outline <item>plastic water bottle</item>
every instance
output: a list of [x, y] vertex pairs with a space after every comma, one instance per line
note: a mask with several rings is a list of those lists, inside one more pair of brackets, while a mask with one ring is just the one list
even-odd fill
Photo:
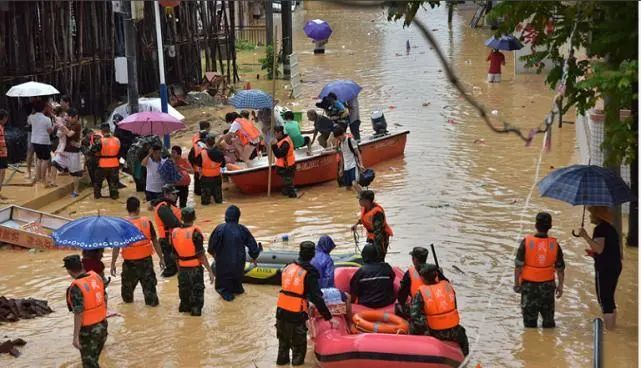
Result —
[[288, 242], [289, 240], [289, 234], [285, 233], [284, 234], [280, 234], [276, 236], [273, 240], [273, 242]]

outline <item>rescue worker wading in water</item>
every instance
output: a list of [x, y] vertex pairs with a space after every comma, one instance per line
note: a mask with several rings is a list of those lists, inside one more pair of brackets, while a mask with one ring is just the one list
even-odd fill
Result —
[[178, 283], [180, 303], [179, 306], [179, 312], [191, 313], [192, 316], [200, 316], [204, 305], [204, 282], [203, 265], [207, 270], [209, 275], [210, 283], [214, 284], [214, 274], [207, 260], [203, 245], [203, 235], [199, 227], [192, 225], [196, 218], [195, 210], [190, 207], [186, 207], [182, 210], [183, 226], [172, 230], [172, 243], [176, 253], [178, 261]]
[[212, 196], [215, 203], [219, 204], [223, 202], [222, 180], [221, 169], [226, 166], [224, 154], [215, 146], [216, 142], [216, 136], [210, 133], [206, 138], [206, 147], [201, 150], [199, 155], [194, 160], [196, 164], [200, 169], [201, 205], [210, 205]]
[[367, 232], [367, 242], [374, 245], [379, 255], [377, 260], [384, 261], [389, 247], [389, 238], [394, 235], [391, 227], [387, 224], [386, 217], [383, 208], [374, 201], [375, 196], [373, 191], [369, 190], [364, 190], [359, 195], [359, 204], [361, 207], [361, 216], [358, 222], [352, 226], [352, 231], [356, 231], [358, 225], [361, 223]]
[[165, 263], [165, 268], [162, 274], [163, 277], [171, 277], [177, 273], [176, 259], [174, 250], [171, 244], [171, 231], [175, 228], [181, 227], [182, 214], [180, 209], [176, 206], [177, 194], [178, 192], [173, 185], [167, 184], [162, 187], [163, 198], [150, 202], [154, 209], [154, 221], [158, 230], [159, 241]]
[[439, 277], [440, 271], [436, 265], [430, 264], [424, 264], [419, 271], [425, 285], [420, 286], [410, 305], [410, 334], [417, 335], [427, 335], [445, 341], [452, 341], [458, 343], [465, 357], [469, 354], [469, 344], [465, 329], [459, 323], [460, 319], [458, 313], [455, 292], [449, 282]]
[[210, 130], [210, 123], [207, 121], [200, 121], [199, 124], [200, 131], [196, 133], [192, 136], [192, 147], [188, 154], [188, 160], [191, 164], [194, 171], [194, 195], [201, 195], [200, 178], [200, 166], [195, 162], [195, 158], [199, 156], [201, 151], [206, 145], [205, 140]]
[[[145, 235], [146, 239], [138, 242], [128, 247], [122, 249], [122, 256], [124, 260], [122, 267], [121, 294], [122, 298], [125, 303], [133, 303], [134, 291], [139, 282], [142, 288], [145, 304], [149, 306], [157, 306], [159, 302], [156, 289], [157, 281], [153, 265], [152, 255], [155, 248], [155, 250], [160, 259], [159, 263], [161, 270], [165, 268], [164, 260], [162, 251], [158, 242], [155, 230], [151, 220], [144, 216], [140, 216], [140, 200], [134, 196], [127, 198], [126, 207], [129, 215], [127, 220], [133, 224]], [[110, 272], [112, 276], [116, 277], [116, 263], [121, 250], [115, 247], [112, 252], [112, 259]]]
[[79, 255], [70, 255], [63, 259], [65, 268], [70, 276], [74, 279], [67, 290], [66, 297], [68, 309], [74, 313], [73, 346], [80, 350], [83, 368], [99, 368], [99, 357], [106, 341], [108, 333], [108, 324], [106, 320], [107, 308], [107, 300], [103, 278], [93, 271], [85, 272]]
[[[563, 291], [565, 265], [562, 251], [556, 239], [548, 236], [548, 232], [552, 225], [552, 219], [550, 214], [543, 212], [537, 214], [535, 225], [537, 233], [533, 235], [528, 235], [520, 244], [515, 261], [514, 286], [514, 291], [521, 294], [521, 304], [524, 327], [529, 328], [536, 328], [539, 314], [542, 316], [542, 328], [555, 328], [554, 314], [555, 310], [555, 298], [561, 298]], [[555, 272], [558, 279], [558, 286], [555, 282]]]
[[292, 353], [291, 358], [292, 365], [296, 366], [304, 364], [307, 347], [307, 331], [306, 322], [308, 318], [308, 300], [312, 302], [322, 317], [331, 323], [333, 327], [337, 325], [325, 303], [318, 283], [319, 273], [310, 262], [315, 254], [315, 244], [309, 241], [301, 242], [298, 260], [288, 265], [282, 272], [282, 288], [279, 294], [276, 313], [276, 330], [279, 343], [277, 361], [277, 365], [288, 365], [290, 361], [290, 349]]
[[294, 186], [294, 182], [296, 167], [296, 163], [294, 151], [294, 145], [290, 137], [285, 134], [283, 126], [278, 126], [274, 128], [275, 138], [272, 140], [271, 145], [272, 150], [276, 159], [275, 164], [277, 173], [282, 179], [283, 183], [282, 194], [291, 198], [297, 198], [297, 193]]
[[97, 153], [99, 157], [98, 162], [98, 167], [95, 174], [94, 191], [94, 199], [101, 199], [101, 189], [103, 181], [106, 179], [109, 187], [109, 194], [112, 199], [118, 199], [119, 159], [118, 155], [120, 148], [120, 143], [119, 139], [111, 135], [110, 127], [108, 123], [102, 123], [101, 128], [102, 137], [90, 149], [92, 153]]

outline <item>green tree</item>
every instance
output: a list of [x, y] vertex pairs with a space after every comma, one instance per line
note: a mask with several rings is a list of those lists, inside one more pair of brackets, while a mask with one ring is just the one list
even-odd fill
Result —
[[266, 70], [267, 74], [267, 78], [270, 80], [274, 79], [274, 71], [275, 73], [275, 78], [279, 78], [280, 72], [278, 66], [282, 61], [282, 55], [278, 55], [275, 70], [274, 69], [274, 50], [272, 45], [268, 45], [266, 48], [266, 55], [264, 58], [260, 58], [259, 61], [261, 64], [261, 69]]

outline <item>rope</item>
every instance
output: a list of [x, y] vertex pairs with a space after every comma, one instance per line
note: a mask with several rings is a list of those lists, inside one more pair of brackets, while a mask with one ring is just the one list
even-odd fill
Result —
[[[521, 240], [524, 229], [524, 224], [523, 220], [526, 214], [537, 183], [539, 179], [541, 165], [543, 156], [546, 151], [546, 140], [548, 132], [546, 132], [542, 144], [536, 164], [535, 169], [534, 179], [527, 196], [519, 217], [519, 221], [520, 225], [518, 233], [515, 239], [515, 244]], [[497, 286], [491, 291], [485, 311], [484, 311], [480, 326], [478, 328], [474, 342], [467, 357], [458, 367], [466, 367], [469, 362], [474, 350], [474, 346], [478, 345], [481, 335], [481, 331], [483, 331], [486, 324], [488, 312], [493, 306], [493, 300], [499, 289], [504, 285], [506, 278], [506, 274], [508, 274], [510, 269], [508, 267], [505, 272], [501, 277]], [[514, 258], [518, 250], [518, 246], [512, 254], [512, 258]]]

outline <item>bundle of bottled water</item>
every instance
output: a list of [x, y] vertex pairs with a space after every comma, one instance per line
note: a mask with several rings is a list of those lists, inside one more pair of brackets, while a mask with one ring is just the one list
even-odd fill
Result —
[[323, 298], [326, 304], [337, 304], [342, 303], [341, 293], [339, 289], [335, 288], [322, 288], [321, 290], [323, 294]]

